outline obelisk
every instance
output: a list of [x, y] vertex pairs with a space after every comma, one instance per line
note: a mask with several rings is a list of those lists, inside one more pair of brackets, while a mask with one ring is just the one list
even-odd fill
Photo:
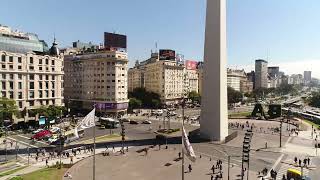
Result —
[[202, 137], [215, 141], [224, 141], [226, 136], [228, 135], [228, 120], [227, 97], [227, 72], [226, 70], [227, 66], [226, 37], [226, 0], [207, 0], [206, 20], [205, 35], [204, 57], [203, 94], [201, 100], [201, 108], [200, 131]]

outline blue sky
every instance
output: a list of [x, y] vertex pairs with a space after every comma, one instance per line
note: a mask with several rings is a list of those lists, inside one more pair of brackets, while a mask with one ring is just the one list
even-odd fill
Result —
[[[186, 59], [203, 60], [205, 13], [206, 0], [73, 0], [34, 0], [30, 1], [20, 0], [1, 0], [0, 23], [24, 31], [37, 33], [41, 39], [45, 40], [51, 45], [54, 32], [61, 47], [70, 46], [72, 42], [77, 40], [98, 43], [103, 43], [103, 32], [108, 31], [126, 34], [128, 38], [128, 51], [131, 64], [137, 59], [143, 60], [149, 57], [151, 49], [155, 49], [155, 42], [159, 43], [157, 48], [169, 48], [174, 49], [178, 52], [184, 54]], [[320, 0], [303, 1], [299, 0], [229, 0], [227, 4], [228, 65], [249, 70], [253, 67], [254, 59], [261, 58], [268, 59], [271, 65], [280, 65], [280, 69], [288, 73], [302, 73], [304, 69], [316, 71], [315, 67], [320, 65], [320, 38], [319, 34], [320, 26]], [[320, 70], [318, 75], [313, 73], [320, 77]]]

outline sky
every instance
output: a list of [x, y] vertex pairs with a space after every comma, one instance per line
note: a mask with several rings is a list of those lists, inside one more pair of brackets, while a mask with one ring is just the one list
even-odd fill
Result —
[[[72, 42], [79, 40], [84, 42], [103, 43], [103, 32], [114, 32], [128, 35], [128, 48], [129, 66], [133, 65], [136, 60], [146, 60], [150, 55], [151, 50], [155, 50], [156, 41], [159, 49], [173, 49], [177, 52], [184, 55], [186, 59], [203, 61], [206, 0], [81, 0], [34, 0], [30, 1], [20, 0], [1, 0], [0, 23], [22, 31], [37, 33], [40, 39], [44, 39], [48, 44], [52, 44], [54, 33], [56, 37], [60, 47], [72, 46]], [[247, 71], [254, 69], [254, 59], [267, 59], [270, 65], [280, 65], [280, 70], [288, 74], [299, 73], [303, 74], [303, 70], [312, 70], [314, 77], [320, 78], [320, 39], [320, 0], [314, 0], [303, 1], [298, 0], [227, 0], [227, 42], [228, 66], [240, 69], [243, 68]]]

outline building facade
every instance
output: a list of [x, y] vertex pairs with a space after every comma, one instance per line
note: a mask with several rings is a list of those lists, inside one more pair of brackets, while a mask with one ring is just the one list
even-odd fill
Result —
[[271, 78], [274, 78], [279, 76], [279, 67], [277, 66], [270, 66], [272, 67], [268, 67], [268, 73]]
[[98, 49], [91, 52], [87, 52], [79, 54], [71, 54], [65, 55], [65, 98], [71, 109], [82, 110], [91, 110], [95, 104], [96, 106], [96, 111], [106, 114], [114, 115], [126, 113], [128, 107], [127, 88], [128, 84], [127, 80], [128, 62], [126, 52], [112, 51], [102, 49]]
[[268, 62], [264, 60], [260, 59], [259, 59], [255, 61], [255, 89], [262, 88], [268, 88]]
[[228, 68], [227, 71], [227, 86], [231, 87], [237, 91], [243, 92], [244, 93], [248, 92], [252, 92], [253, 84], [253, 83], [248, 80], [246, 74], [244, 70], [240, 70], [232, 69]]
[[64, 74], [63, 69], [63, 55], [60, 55], [55, 41], [50, 49], [48, 49], [44, 41], [39, 40], [35, 34], [18, 32], [20, 33], [10, 32], [12, 30], [7, 27], [0, 29], [0, 60], [1, 68], [0, 75], [1, 85], [0, 87], [1, 97], [4, 97], [15, 100], [18, 109], [21, 113], [21, 118], [15, 117], [13, 119], [15, 124], [21, 121], [26, 122], [30, 120], [36, 120], [37, 118], [32, 110], [45, 106], [51, 105], [58, 106], [64, 106], [63, 97], [64, 96], [63, 79]]
[[[148, 91], [150, 91], [159, 94], [161, 99], [162, 103], [167, 104], [172, 104], [179, 103], [186, 92], [196, 91], [198, 94], [199, 90], [198, 72], [196, 68], [186, 68], [187, 65], [176, 62], [175, 59], [170, 59], [160, 60], [158, 53], [152, 53], [151, 57], [147, 60], [136, 64], [133, 68], [129, 69], [128, 74], [128, 90], [131, 91], [138, 87], [144, 87]], [[197, 67], [197, 62], [194, 66]]]
[[307, 85], [311, 83], [312, 79], [311, 75], [311, 71], [304, 71], [304, 77], [303, 75], [304, 79], [304, 84]]

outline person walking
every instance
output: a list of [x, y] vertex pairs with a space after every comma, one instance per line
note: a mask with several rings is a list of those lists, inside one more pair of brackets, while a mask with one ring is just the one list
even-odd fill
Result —
[[212, 170], [212, 174], [216, 173], [215, 172], [215, 166], [213, 165], [211, 169]]
[[298, 160], [299, 163], [300, 168], [301, 166], [301, 160], [299, 158], [299, 162]]
[[48, 168], [48, 159], [46, 159], [46, 165]]
[[210, 179], [213, 180], [213, 176], [212, 174]]
[[179, 152], [178, 154], [179, 160], [181, 157], [181, 152]]
[[189, 174], [192, 170], [192, 167], [190, 163], [188, 166]]
[[297, 163], [297, 157], [294, 157], [294, 161], [296, 165]]
[[308, 167], [310, 164], [310, 158], [308, 156], [307, 161]]

